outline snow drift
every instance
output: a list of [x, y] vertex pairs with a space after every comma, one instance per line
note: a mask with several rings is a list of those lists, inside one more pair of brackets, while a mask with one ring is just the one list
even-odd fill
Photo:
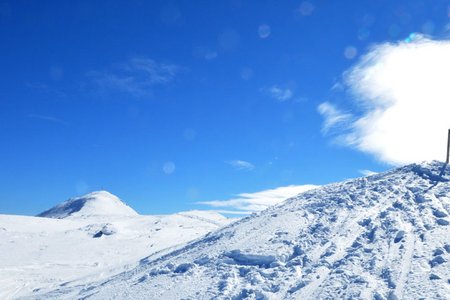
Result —
[[61, 286], [49, 293], [35, 293], [36, 297], [111, 299], [310, 299], [417, 299], [421, 298], [446, 299], [450, 293], [450, 217], [450, 172], [443, 163], [434, 162], [406, 166], [386, 173], [329, 185], [306, 192], [281, 204], [250, 216], [163, 255], [151, 255], [141, 260], [136, 268], [97, 282], [80, 282], [67, 286]]

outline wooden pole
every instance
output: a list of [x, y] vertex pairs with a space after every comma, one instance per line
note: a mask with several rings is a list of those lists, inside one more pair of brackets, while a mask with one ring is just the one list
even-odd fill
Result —
[[450, 163], [449, 162], [450, 152], [450, 128], [448, 131], [448, 138], [447, 149], [446, 164]]

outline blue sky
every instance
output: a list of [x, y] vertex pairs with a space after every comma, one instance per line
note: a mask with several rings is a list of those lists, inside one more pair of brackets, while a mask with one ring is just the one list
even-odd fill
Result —
[[208, 208], [194, 203], [212, 200], [225, 200], [243, 192], [254, 192], [290, 185], [323, 184], [361, 176], [360, 170], [384, 171], [398, 161], [361, 144], [343, 145], [333, 127], [361, 112], [355, 102], [355, 91], [363, 93], [369, 91], [345, 80], [345, 76], [374, 46], [386, 43], [408, 43], [420, 34], [443, 40], [448, 32], [450, 12], [448, 1], [232, 1], [0, 1], [0, 118], [0, 183], [0, 213], [17, 214], [36, 214], [65, 199], [94, 190], [105, 189], [119, 196], [140, 213], [153, 214]]

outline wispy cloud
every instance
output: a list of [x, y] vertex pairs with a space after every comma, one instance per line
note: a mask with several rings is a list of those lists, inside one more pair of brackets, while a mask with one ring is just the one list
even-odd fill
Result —
[[277, 204], [287, 199], [295, 196], [301, 193], [318, 187], [314, 185], [293, 185], [289, 186], [266, 190], [253, 193], [241, 193], [230, 199], [226, 200], [203, 201], [196, 204], [207, 205], [216, 208], [225, 209], [226, 213], [231, 214], [248, 214], [257, 211], [263, 210], [270, 206]]
[[111, 67], [101, 71], [94, 71], [88, 72], [87, 76], [96, 87], [103, 93], [107, 93], [119, 91], [137, 97], [142, 97], [152, 95], [154, 87], [170, 83], [182, 69], [180, 66], [174, 64], [162, 63], [157, 62], [149, 58], [143, 57], [135, 57], [121, 63], [116, 64]]
[[[356, 108], [362, 113], [352, 120], [351, 124], [340, 133], [340, 139], [344, 144], [375, 156], [380, 161], [395, 165], [435, 159], [443, 160], [446, 152], [446, 136], [447, 130], [450, 126], [450, 92], [448, 78], [450, 78], [450, 39], [434, 40], [430, 38], [418, 35], [411, 35], [407, 40], [394, 43], [385, 43], [373, 46], [369, 52], [362, 56], [358, 63], [344, 73], [344, 82], [354, 96]], [[329, 117], [325, 118], [324, 129], [329, 128], [339, 123], [342, 118], [339, 113], [334, 113], [332, 109], [328, 109]]]
[[218, 57], [218, 53], [217, 51], [210, 48], [204, 47], [195, 47], [193, 53], [195, 57], [204, 59], [210, 61], [208, 60], [212, 60]]
[[30, 118], [42, 120], [51, 122], [58, 123], [64, 125], [68, 125], [68, 123], [63, 120], [50, 116], [35, 114], [28, 114], [29, 119]]
[[248, 171], [254, 169], [255, 167], [253, 164], [247, 161], [241, 160], [233, 160], [225, 162], [228, 164], [237, 170], [244, 170]]
[[293, 91], [289, 88], [283, 88], [279, 86], [275, 85], [272, 86], [263, 90], [267, 93], [272, 97], [279, 101], [286, 101], [292, 98], [294, 95]]
[[318, 111], [324, 118], [324, 122], [322, 128], [322, 133], [327, 133], [331, 128], [348, 123], [352, 116], [351, 114], [343, 112], [334, 105], [328, 102], [323, 102], [317, 107]]
[[364, 176], [369, 176], [374, 175], [379, 173], [370, 170], [364, 169], [363, 170], [359, 170], [359, 173], [363, 175]]
[[32, 82], [34, 83], [27, 82], [26, 84], [25, 82], [25, 87], [29, 89], [52, 98], [53, 99], [64, 99], [68, 97], [68, 94], [64, 91], [51, 85], [49, 85], [44, 83], [36, 82]]

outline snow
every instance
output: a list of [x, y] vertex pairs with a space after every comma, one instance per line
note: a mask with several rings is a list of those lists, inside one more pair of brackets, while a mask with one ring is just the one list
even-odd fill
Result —
[[[220, 214], [212, 212], [184, 212], [172, 215], [150, 216], [139, 215], [110, 193], [103, 191], [93, 193], [64, 202], [40, 215], [49, 217], [35, 217], [0, 215], [0, 299], [31, 297], [37, 293], [53, 290], [70, 285], [73, 280], [97, 281], [132, 268], [139, 264], [140, 259], [146, 256], [164, 252], [190, 241], [231, 222]], [[72, 209], [74, 205], [81, 208], [76, 211]]]
[[[221, 216], [198, 211], [162, 217], [140, 216], [116, 216], [107, 220], [102, 217], [56, 219], [4, 216], [0, 217], [0, 239], [7, 242], [0, 245], [1, 268], [0, 273], [1, 298], [53, 299], [259, 299], [450, 299], [450, 171], [444, 163], [434, 162], [414, 164], [383, 173], [320, 187], [300, 194], [281, 203], [232, 223], [222, 222]], [[100, 230], [104, 233], [98, 238], [91, 237]], [[144, 228], [148, 237], [139, 240]], [[196, 222], [193, 228], [185, 222]]]
[[450, 172], [440, 161], [406, 166], [389, 172], [329, 185], [305, 192], [280, 204], [235, 222], [186, 244], [158, 253], [150, 253], [131, 268], [100, 278], [81, 279], [43, 291], [33, 292], [30, 298], [49, 298], [68, 299], [89, 297], [94, 299], [341, 299], [450, 299], [450, 229], [448, 224], [450, 208]]
[[124, 203], [116, 196], [106, 191], [96, 191], [80, 197], [70, 199], [46, 211], [39, 214], [38, 217], [58, 218], [59, 219], [71, 217], [88, 217], [98, 215], [105, 215], [110, 216], [114, 215], [121, 216], [134, 216], [138, 215], [133, 209]]

